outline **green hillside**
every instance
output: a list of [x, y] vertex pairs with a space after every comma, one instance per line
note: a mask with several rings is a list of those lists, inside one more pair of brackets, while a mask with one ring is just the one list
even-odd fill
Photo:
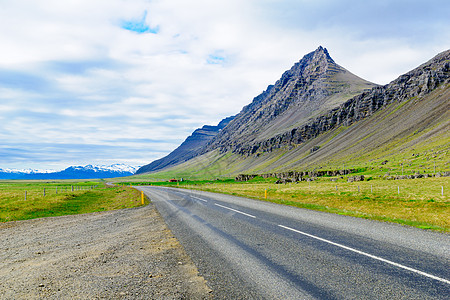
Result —
[[[141, 175], [136, 177], [162, 179], [172, 177], [198, 179], [209, 179], [225, 177], [233, 177], [240, 173], [253, 174], [260, 174], [293, 170], [305, 171], [314, 169], [331, 170], [365, 168], [364, 174], [378, 175], [383, 176], [387, 173], [401, 175], [403, 170], [404, 175], [420, 172], [431, 173], [449, 170], [450, 126], [450, 85], [438, 89], [422, 98], [413, 98], [401, 103], [393, 103], [369, 118], [356, 123], [348, 127], [341, 126], [291, 149], [280, 149], [267, 153], [258, 154], [246, 157], [229, 152], [221, 154], [216, 150], [195, 158], [187, 162], [157, 173]], [[320, 147], [315, 151], [310, 151], [315, 148]]]
[[[318, 116], [314, 116], [314, 109], [310, 111], [310, 119], [300, 118], [303, 123], [299, 126], [264, 139], [254, 138], [251, 132], [260, 133], [272, 126], [279, 128], [287, 125], [277, 126], [281, 116], [297, 111], [296, 106], [301, 104], [309, 106], [310, 102], [328, 98], [317, 98], [317, 84], [321, 87], [320, 94], [327, 92], [330, 66], [336, 66], [324, 48], [320, 48], [307, 56], [282, 76], [275, 86], [270, 87], [247, 106], [219, 133], [193, 158], [179, 165], [173, 165], [156, 173], [144, 174], [142, 178], [151, 178], [160, 179], [172, 177], [193, 179], [233, 177], [239, 174], [265, 174], [277, 172], [296, 171], [352, 170], [362, 174], [383, 177], [419, 174], [433, 175], [439, 172], [446, 172], [450, 170], [448, 155], [450, 143], [450, 50], [440, 53], [432, 59], [384, 86], [377, 86], [363, 92]], [[298, 103], [291, 98], [292, 92], [288, 83], [295, 87], [301, 84], [305, 93], [299, 94]], [[322, 65], [325, 71], [318, 78], [312, 70], [316, 70], [315, 65]], [[243, 133], [248, 133], [247, 139], [240, 138]], [[326, 81], [318, 80], [323, 75]], [[257, 125], [264, 119], [263, 126]], [[308, 94], [315, 95], [308, 99]]]

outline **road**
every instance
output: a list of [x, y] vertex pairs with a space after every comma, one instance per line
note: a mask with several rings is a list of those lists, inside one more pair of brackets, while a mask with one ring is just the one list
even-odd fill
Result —
[[397, 225], [307, 210], [228, 195], [161, 187], [138, 187], [152, 200], [174, 234], [181, 243], [213, 290], [217, 299], [450, 299], [450, 239], [448, 235]]

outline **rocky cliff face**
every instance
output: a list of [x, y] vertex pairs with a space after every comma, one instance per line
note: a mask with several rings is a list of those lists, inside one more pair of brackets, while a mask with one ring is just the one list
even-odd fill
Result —
[[206, 125], [201, 128], [195, 130], [181, 145], [168, 155], [149, 164], [142, 167], [135, 172], [138, 174], [155, 171], [162, 169], [166, 167], [176, 165], [183, 162], [188, 160], [198, 155], [200, 150], [230, 122], [235, 117], [229, 117], [224, 119], [216, 126], [212, 126]]
[[219, 148], [225, 151], [231, 150], [239, 152], [244, 149], [248, 149], [265, 142], [276, 136], [305, 124], [308, 120], [338, 106], [352, 97], [372, 88], [376, 85], [359, 78], [335, 63], [326, 49], [320, 47], [315, 51], [310, 53], [305, 56], [289, 70], [285, 72], [282, 76], [274, 85], [270, 85], [263, 93], [253, 99], [253, 102], [244, 108], [229, 125], [229, 126], [214, 138], [204, 150], [204, 152]]
[[[238, 139], [239, 135], [232, 132], [245, 134], [247, 124], [259, 124], [261, 120], [268, 122], [292, 106], [293, 97], [286, 97], [269, 105], [263, 105], [275, 98], [274, 92], [292, 96], [292, 92], [283, 93], [284, 82], [292, 76], [306, 58], [308, 62], [303, 69], [307, 75], [302, 74], [297, 82], [305, 84], [308, 80], [313, 82], [314, 74], [309, 71], [316, 68], [320, 70], [333, 66], [325, 50], [319, 48], [311, 56], [325, 55], [326, 59], [310, 60], [311, 54], [308, 55], [290, 71], [286, 72], [277, 84], [256, 98], [253, 103], [246, 107], [242, 111], [230, 125], [204, 148], [203, 153], [219, 148], [221, 152], [231, 151], [243, 155], [256, 155], [263, 152], [269, 152], [276, 148], [293, 147], [317, 136], [322, 133], [342, 125], [348, 126], [358, 121], [369, 117], [382, 108], [394, 102], [403, 102], [415, 97], [423, 97], [440, 86], [448, 86], [450, 82], [450, 49], [438, 55], [433, 59], [384, 86], [379, 86], [363, 92], [346, 101], [338, 106], [308, 120], [301, 124], [283, 132], [264, 139], [256, 138], [254, 132], [259, 130], [258, 126], [252, 125], [254, 129], [249, 139]], [[319, 84], [314, 82], [305, 86], [296, 86], [301, 89], [304, 101], [310, 98], [312, 102], [318, 101], [319, 96], [330, 92], [328, 88], [323, 88], [326, 84]], [[319, 72], [317, 76], [322, 78], [329, 76], [327, 72]], [[247, 117], [249, 122], [242, 122]]]

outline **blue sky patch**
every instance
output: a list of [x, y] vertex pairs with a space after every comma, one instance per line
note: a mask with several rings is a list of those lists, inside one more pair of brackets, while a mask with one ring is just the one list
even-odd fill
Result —
[[224, 55], [220, 52], [216, 52], [214, 53], [209, 55], [207, 59], [207, 63], [210, 64], [222, 64], [224, 63], [226, 59]]
[[125, 21], [125, 20], [121, 22], [121, 28], [141, 34], [146, 33], [150, 33], [157, 34], [159, 31], [159, 26], [154, 27], [152, 28], [148, 25], [146, 23], [147, 11], [145, 11], [144, 14], [140, 20], [136, 21], [137, 20]]
[[51, 84], [45, 79], [36, 75], [32, 74], [31, 72], [27, 73], [26, 72], [4, 69], [0, 69], [0, 86], [14, 89], [35, 92], [48, 92], [51, 88]]

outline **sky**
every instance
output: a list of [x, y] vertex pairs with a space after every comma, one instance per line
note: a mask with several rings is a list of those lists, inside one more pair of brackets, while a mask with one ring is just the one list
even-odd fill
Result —
[[62, 169], [74, 165], [123, 163], [135, 166], [144, 165], [168, 154], [178, 146], [196, 129], [206, 124], [215, 125], [224, 118], [236, 114], [306, 54], [323, 45], [337, 63], [358, 76], [378, 84], [386, 84], [430, 59], [438, 53], [450, 48], [450, 0], [393, 0], [389, 1], [331, 0], [189, 0], [63, 0], [0, 0], [0, 168]]

